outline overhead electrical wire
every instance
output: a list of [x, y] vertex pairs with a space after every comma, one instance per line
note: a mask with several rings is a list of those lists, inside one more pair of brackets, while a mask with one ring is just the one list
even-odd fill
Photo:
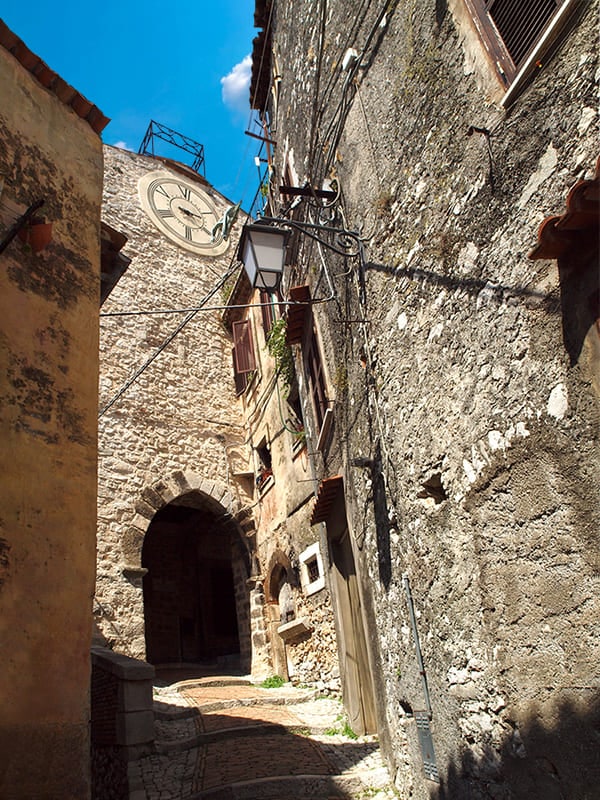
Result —
[[[353, 81], [358, 71], [363, 65], [364, 59], [370, 48], [377, 31], [381, 28], [386, 16], [393, 8], [397, 4], [397, 0], [386, 0], [369, 31], [356, 60], [350, 67], [342, 88], [342, 93], [337, 106], [332, 113], [326, 130], [320, 137], [321, 148], [315, 136], [313, 150], [309, 154], [309, 171], [312, 175], [314, 180], [318, 181], [326, 175], [336, 155], [337, 147], [343, 131], [346, 119], [352, 100], [347, 96], [350, 90], [354, 85]], [[328, 98], [324, 97], [321, 102], [318, 118], [322, 118]], [[325, 144], [327, 152], [327, 157], [325, 160]], [[327, 85], [328, 92], [331, 85]]]
[[232, 268], [235, 258], [235, 254], [231, 260], [229, 268], [225, 274], [209, 292], [205, 295], [203, 303], [200, 306], [189, 313], [155, 351], [134, 373], [123, 385], [111, 399], [100, 409], [98, 417], [101, 418], [138, 379], [141, 375], [156, 359], [182, 330], [196, 315], [201, 310], [203, 305], [211, 299], [214, 295], [238, 269], [237, 265]]

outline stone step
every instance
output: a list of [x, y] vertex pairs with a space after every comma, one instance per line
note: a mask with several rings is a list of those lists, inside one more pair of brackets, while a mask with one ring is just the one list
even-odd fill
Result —
[[154, 741], [157, 753], [178, 752], [231, 738], [242, 738], [257, 737], [269, 735], [283, 735], [287, 734], [306, 735], [307, 731], [299, 726], [285, 726], [280, 724], [266, 723], [257, 723], [257, 724], [240, 727], [222, 728], [208, 732], [195, 733], [186, 738], [177, 737], [167, 737]]
[[359, 778], [339, 775], [298, 775], [250, 780], [213, 788], [192, 795], [188, 800], [258, 800], [281, 800], [285, 798], [291, 800], [348, 800], [353, 797], [359, 797], [365, 792], [365, 785]]

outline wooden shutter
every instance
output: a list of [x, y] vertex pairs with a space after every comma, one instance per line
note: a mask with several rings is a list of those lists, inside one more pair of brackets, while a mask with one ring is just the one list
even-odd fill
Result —
[[235, 388], [235, 392], [237, 396], [241, 395], [245, 390], [247, 386], [248, 382], [248, 373], [240, 374], [237, 370], [236, 366], [235, 353], [235, 347], [232, 350], [232, 355], [234, 378]]
[[316, 334], [313, 330], [309, 341], [305, 358], [308, 375], [309, 386], [312, 397], [314, 410], [318, 429], [321, 429], [328, 404], [323, 366], [317, 341]]
[[510, 84], [541, 37], [549, 23], [564, 4], [564, 0], [463, 0], [476, 23], [478, 31], [505, 85]]
[[263, 328], [266, 338], [270, 332], [276, 319], [282, 314], [282, 298], [279, 290], [273, 293], [261, 290], [260, 298]]
[[249, 373], [256, 369], [256, 363], [249, 320], [244, 320], [233, 323], [234, 357], [234, 363], [236, 372], [241, 375]]

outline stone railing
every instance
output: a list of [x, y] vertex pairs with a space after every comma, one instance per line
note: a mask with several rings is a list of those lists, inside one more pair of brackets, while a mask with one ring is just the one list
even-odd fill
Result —
[[92, 653], [91, 708], [91, 742], [92, 800], [130, 800], [141, 795], [131, 776], [130, 763], [154, 751], [154, 718], [152, 694], [152, 686], [155, 670], [150, 664], [122, 655], [101, 647], [93, 647]]

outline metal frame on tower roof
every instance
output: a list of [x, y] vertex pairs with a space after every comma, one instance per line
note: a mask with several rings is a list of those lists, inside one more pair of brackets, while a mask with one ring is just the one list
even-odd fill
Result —
[[155, 156], [155, 139], [159, 139], [184, 151], [194, 156], [194, 161], [190, 166], [196, 173], [201, 174], [205, 177], [205, 169], [204, 146], [192, 139], [158, 122], [151, 120], [143, 140], [138, 151], [139, 154]]

